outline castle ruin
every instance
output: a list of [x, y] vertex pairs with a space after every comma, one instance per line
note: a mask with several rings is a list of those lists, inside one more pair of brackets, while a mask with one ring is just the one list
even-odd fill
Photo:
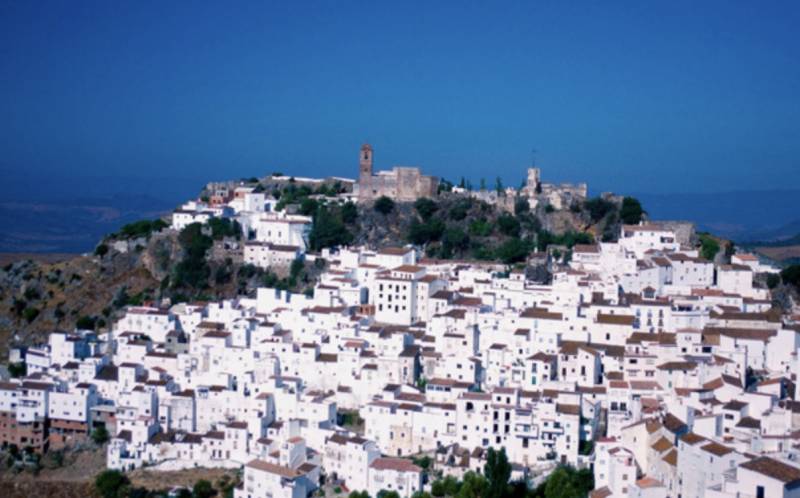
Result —
[[439, 179], [436, 177], [423, 175], [418, 167], [394, 167], [388, 171], [379, 171], [373, 174], [373, 149], [368, 143], [361, 146], [359, 161], [360, 165], [358, 182], [354, 185], [354, 191], [359, 202], [370, 201], [385, 196], [399, 202], [412, 202], [422, 197], [434, 198], [438, 192]]
[[568, 207], [574, 202], [582, 202], [587, 198], [588, 190], [586, 183], [571, 184], [567, 183], [557, 184], [541, 183], [541, 170], [538, 168], [528, 168], [526, 184], [521, 190], [520, 195], [528, 198], [532, 207], [535, 207], [539, 202], [543, 202], [552, 206], [556, 209], [563, 209]]

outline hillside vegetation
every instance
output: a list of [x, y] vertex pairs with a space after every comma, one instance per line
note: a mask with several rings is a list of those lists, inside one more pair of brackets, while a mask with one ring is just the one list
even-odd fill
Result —
[[[242, 235], [238, 223], [217, 218], [204, 226], [193, 224], [177, 234], [163, 220], [143, 220], [126, 225], [103, 239], [92, 254], [54, 262], [28, 260], [9, 263], [0, 268], [0, 346], [4, 351], [10, 342], [29, 344], [44, 340], [48, 331], [81, 328], [105, 331], [125, 306], [169, 299], [171, 303], [223, 299], [243, 294], [252, 296], [259, 285], [310, 293], [323, 264], [313, 265], [299, 261], [277, 272], [242, 264]], [[419, 245], [428, 257], [447, 259], [470, 259], [522, 264], [530, 253], [560, 245], [557, 255], [567, 257], [573, 244], [590, 243], [597, 239], [614, 240], [621, 222], [636, 222], [644, 215], [639, 203], [630, 198], [617, 202], [596, 198], [560, 211], [544, 205], [532, 210], [526, 200], [516, 201], [513, 214], [467, 196], [443, 192], [437, 200], [421, 199], [414, 203], [397, 203], [385, 198], [370, 204], [337, 203], [332, 200], [338, 190], [335, 184], [314, 189], [287, 181], [270, 192], [291, 210], [312, 216], [311, 251], [347, 244], [365, 244], [373, 248], [411, 244]]]

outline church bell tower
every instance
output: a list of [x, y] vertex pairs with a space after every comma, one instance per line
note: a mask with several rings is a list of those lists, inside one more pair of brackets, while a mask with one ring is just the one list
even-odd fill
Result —
[[372, 158], [373, 152], [372, 147], [368, 144], [361, 145], [360, 154], [360, 158], [359, 181], [369, 181], [372, 175], [373, 157]]

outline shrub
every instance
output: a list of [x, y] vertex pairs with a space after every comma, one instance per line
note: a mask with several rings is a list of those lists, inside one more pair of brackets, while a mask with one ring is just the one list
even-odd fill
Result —
[[215, 240], [221, 240], [226, 237], [233, 237], [239, 239], [241, 235], [241, 227], [238, 221], [227, 218], [221, 218], [215, 217], [209, 219], [208, 224], [212, 233], [211, 237]]
[[120, 489], [127, 485], [129, 481], [123, 473], [117, 470], [105, 470], [98, 475], [95, 479], [95, 487], [99, 494], [105, 498], [117, 498]]
[[434, 219], [427, 222], [421, 222], [415, 219], [411, 223], [407, 237], [407, 238], [412, 244], [423, 245], [429, 242], [436, 241], [440, 239], [444, 231], [445, 227], [444, 223], [440, 220]]
[[479, 219], [474, 221], [470, 224], [469, 229], [470, 234], [483, 237], [491, 235], [493, 231], [493, 225], [484, 218]]
[[507, 265], [525, 260], [529, 252], [529, 248], [527, 244], [521, 240], [516, 238], [513, 238], [502, 244], [496, 251], [497, 258]]
[[713, 261], [716, 255], [720, 251], [720, 246], [717, 240], [712, 237], [708, 234], [700, 234], [699, 237], [701, 245], [700, 253], [702, 257], [709, 261]]
[[208, 480], [201, 479], [196, 482], [193, 488], [193, 493], [192, 491], [193, 498], [209, 498], [213, 497], [216, 493], [216, 491]]
[[438, 209], [437, 204], [429, 198], [420, 198], [415, 201], [414, 205], [415, 209], [420, 216], [423, 220], [428, 221], [432, 216]]
[[500, 232], [507, 236], [516, 237], [519, 235], [520, 229], [520, 224], [518, 220], [513, 216], [507, 213], [503, 213], [502, 215], [497, 218], [497, 224]]
[[468, 198], [464, 199], [459, 199], [450, 210], [448, 214], [451, 219], [455, 221], [460, 221], [465, 219], [471, 206], [471, 200]]
[[102, 257], [106, 255], [108, 253], [109, 249], [108, 245], [104, 243], [99, 243], [96, 247], [94, 252], [96, 256]]
[[615, 208], [615, 205], [611, 202], [598, 197], [585, 201], [584, 206], [588, 212], [592, 221], [596, 223], [599, 221]]
[[26, 300], [30, 301], [39, 299], [41, 296], [39, 292], [36, 288], [33, 287], [29, 287], [24, 291], [23, 296], [24, 296]]
[[384, 215], [387, 215], [393, 211], [395, 207], [395, 204], [393, 200], [386, 196], [381, 196], [375, 201], [374, 206], [374, 210]]
[[96, 325], [96, 318], [90, 316], [84, 315], [79, 318], [76, 323], [76, 328], [83, 330], [94, 330]]
[[167, 223], [160, 219], [155, 220], [142, 220], [124, 225], [117, 234], [118, 237], [124, 239], [133, 239], [141, 237], [148, 237], [153, 233], [167, 227]]
[[37, 308], [29, 307], [23, 311], [23, 318], [28, 322], [26, 323], [30, 323], [32, 322], [39, 316], [40, 312]]

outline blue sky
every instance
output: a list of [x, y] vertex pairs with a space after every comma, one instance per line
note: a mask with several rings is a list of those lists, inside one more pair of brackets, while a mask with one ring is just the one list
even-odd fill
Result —
[[799, 2], [444, 2], [21, 2], [0, 3], [0, 171], [8, 184], [62, 186], [67, 177], [78, 177], [114, 191], [143, 188], [159, 196], [159, 178], [195, 188], [205, 180], [261, 175], [277, 170], [296, 175], [356, 175], [358, 146], [366, 140], [374, 145], [377, 166], [418, 165], [430, 173], [452, 179], [502, 176], [506, 184], [519, 184], [534, 150], [546, 181], [587, 181], [594, 192], [689, 192], [790, 188], [800, 184], [800, 50], [796, 30], [800, 20]]

